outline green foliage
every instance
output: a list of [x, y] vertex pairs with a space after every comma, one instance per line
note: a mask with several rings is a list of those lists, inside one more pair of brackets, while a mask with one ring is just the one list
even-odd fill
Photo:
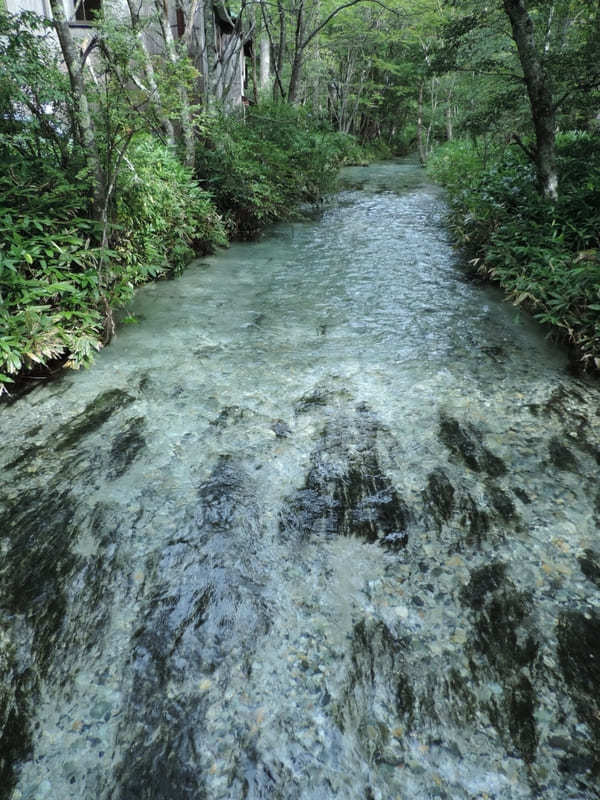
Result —
[[72, 110], [65, 71], [61, 69], [57, 53], [50, 40], [49, 22], [30, 12], [25, 12], [17, 16], [4, 13], [0, 9], [0, 158], [4, 163], [14, 158], [37, 159], [63, 166], [73, 157], [70, 137], [64, 134], [69, 130]]
[[430, 172], [448, 189], [451, 209], [449, 222], [455, 239], [464, 247], [474, 270], [497, 281], [515, 303], [529, 308], [538, 320], [548, 325], [574, 345], [584, 365], [600, 368], [600, 142], [597, 135], [577, 132], [559, 136], [557, 145], [560, 185], [559, 200], [553, 203], [540, 197], [536, 190], [534, 170], [522, 152], [514, 146], [482, 154], [471, 142], [454, 142], [438, 149], [429, 163]]
[[33, 165], [21, 160], [0, 174], [0, 370], [0, 389], [9, 376], [69, 354], [74, 367], [88, 363], [94, 350], [101, 346], [102, 317], [97, 307], [99, 298], [98, 266], [102, 253], [94, 243], [97, 237], [96, 224], [82, 216], [81, 193], [74, 191], [74, 180], [49, 165], [42, 163]]
[[333, 187], [340, 162], [356, 147], [351, 137], [333, 133], [328, 127], [301, 108], [283, 104], [271, 105], [264, 104], [247, 110], [244, 121], [232, 115], [212, 118], [203, 142], [197, 151], [197, 171], [200, 182], [210, 190], [231, 234], [243, 238], [254, 238], [266, 224], [290, 216], [299, 202], [314, 202]]
[[184, 168], [175, 155], [150, 135], [139, 135], [129, 150], [129, 163], [123, 172], [116, 202], [116, 218], [118, 222], [114, 235], [119, 267], [123, 272], [119, 280], [136, 284], [154, 277], [180, 271], [193, 256], [213, 251], [216, 246], [226, 244], [227, 240], [223, 224], [208, 193], [200, 188], [189, 171]]
[[135, 285], [180, 269], [197, 253], [205, 253], [226, 242], [224, 228], [208, 194], [200, 188], [171, 151], [149, 136], [142, 136], [133, 144], [116, 205], [118, 224], [113, 227], [109, 249], [98, 246], [100, 226], [86, 218], [86, 187], [81, 174], [73, 175], [46, 164], [17, 161], [0, 173], [0, 386], [16, 374], [67, 357], [71, 366], [87, 365], [102, 346], [107, 311], [130, 300]]

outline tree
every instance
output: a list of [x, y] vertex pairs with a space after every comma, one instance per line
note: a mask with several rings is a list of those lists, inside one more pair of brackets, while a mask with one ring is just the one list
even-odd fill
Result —
[[101, 219], [106, 203], [106, 193], [105, 176], [100, 157], [94, 122], [91, 112], [84, 81], [83, 72], [85, 61], [90, 52], [85, 52], [80, 56], [73, 40], [72, 33], [65, 15], [62, 0], [50, 0], [50, 6], [52, 10], [55, 28], [69, 77], [74, 105], [77, 130], [76, 131], [81, 146], [85, 154], [90, 175], [93, 180], [93, 196], [92, 200], [93, 214], [97, 219]]
[[556, 126], [554, 101], [549, 82], [549, 78], [538, 52], [535, 39], [533, 22], [522, 0], [503, 0], [504, 9], [510, 20], [514, 40], [516, 44], [528, 94], [535, 133], [535, 148], [529, 152], [535, 163], [539, 187], [542, 194], [551, 199], [557, 199], [558, 187], [555, 153], [555, 130]]

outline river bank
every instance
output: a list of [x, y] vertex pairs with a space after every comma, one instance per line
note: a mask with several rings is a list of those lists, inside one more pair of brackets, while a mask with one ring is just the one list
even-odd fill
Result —
[[473, 274], [498, 284], [514, 304], [528, 310], [544, 327], [553, 340], [567, 343], [571, 349], [573, 370], [598, 372], [600, 365], [600, 168], [598, 134], [576, 131], [561, 134], [556, 141], [559, 173], [559, 197], [555, 202], [542, 198], [537, 190], [533, 164], [515, 144], [488, 147], [464, 140], [446, 144], [435, 152], [428, 166], [429, 172], [447, 189], [450, 207], [448, 223], [452, 236], [463, 252]]
[[175, 152], [154, 136], [139, 132], [131, 141], [104, 225], [90, 215], [88, 188], [81, 166], [74, 157], [58, 165], [50, 159], [39, 161], [6, 149], [5, 170], [0, 169], [0, 230], [3, 240], [0, 257], [0, 400], [10, 401], [20, 388], [40, 381], [62, 367], [87, 367], [115, 333], [115, 313], [128, 304], [137, 285], [178, 275], [192, 259], [226, 245], [232, 240], [256, 238], [269, 223], [293, 217], [301, 203], [317, 203], [334, 185], [340, 163], [360, 151], [352, 138], [333, 132], [327, 124], [294, 107], [263, 104], [246, 112], [244, 117], [215, 115], [206, 119], [193, 170], [184, 167]]

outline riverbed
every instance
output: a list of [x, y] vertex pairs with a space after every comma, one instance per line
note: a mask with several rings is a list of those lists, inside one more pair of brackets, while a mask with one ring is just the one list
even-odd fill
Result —
[[525, 800], [585, 800], [600, 797], [600, 396], [598, 382], [569, 375], [566, 356], [533, 321], [502, 300], [498, 290], [470, 282], [444, 231], [444, 196], [412, 162], [396, 162], [343, 170], [341, 190], [299, 221], [273, 227], [258, 243], [238, 244], [194, 264], [179, 278], [139, 289], [127, 320], [90, 370], [68, 373], [0, 410], [2, 484], [0, 490], [0, 799], [5, 800], [402, 800]]

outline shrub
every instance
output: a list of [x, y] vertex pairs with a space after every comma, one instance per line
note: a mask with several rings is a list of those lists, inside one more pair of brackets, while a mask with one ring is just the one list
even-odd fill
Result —
[[302, 109], [285, 104], [273, 105], [264, 104], [247, 110], [243, 121], [233, 115], [213, 117], [207, 127], [208, 131], [197, 150], [197, 172], [199, 179], [213, 194], [217, 207], [223, 215], [231, 235], [243, 238], [254, 238], [268, 223], [290, 216], [299, 202], [315, 202], [334, 186], [339, 166], [354, 143], [350, 137], [332, 132], [328, 126]]
[[98, 246], [101, 236], [99, 225], [87, 218], [87, 189], [83, 173], [73, 173], [48, 163], [15, 158], [0, 174], [0, 392], [17, 374], [61, 360], [74, 367], [90, 364], [94, 353], [102, 347], [112, 309], [130, 300], [135, 285], [180, 269], [196, 253], [205, 253], [226, 242], [224, 227], [208, 194], [199, 188], [190, 174], [165, 147], [148, 136], [142, 136], [132, 147], [128, 171], [124, 173], [116, 204], [117, 222], [112, 230], [109, 249]]
[[509, 148], [494, 153], [488, 164], [484, 162], [471, 143], [462, 142], [440, 147], [429, 163], [430, 172], [448, 189], [450, 206], [449, 223], [454, 238], [465, 249], [474, 270], [498, 282], [516, 304], [523, 304], [531, 310], [535, 317], [573, 345], [583, 365], [600, 368], [600, 152], [598, 135], [573, 132], [559, 137], [557, 143], [560, 194], [557, 202], [547, 201], [536, 192], [534, 170], [520, 150]]
[[152, 278], [180, 271], [194, 255], [212, 252], [216, 246], [226, 244], [227, 240], [223, 224], [208, 193], [200, 188], [189, 171], [182, 166], [175, 154], [151, 136], [142, 134], [129, 148], [129, 163], [122, 173], [117, 195], [115, 214], [114, 247], [118, 257], [116, 265], [122, 280], [136, 284]]

